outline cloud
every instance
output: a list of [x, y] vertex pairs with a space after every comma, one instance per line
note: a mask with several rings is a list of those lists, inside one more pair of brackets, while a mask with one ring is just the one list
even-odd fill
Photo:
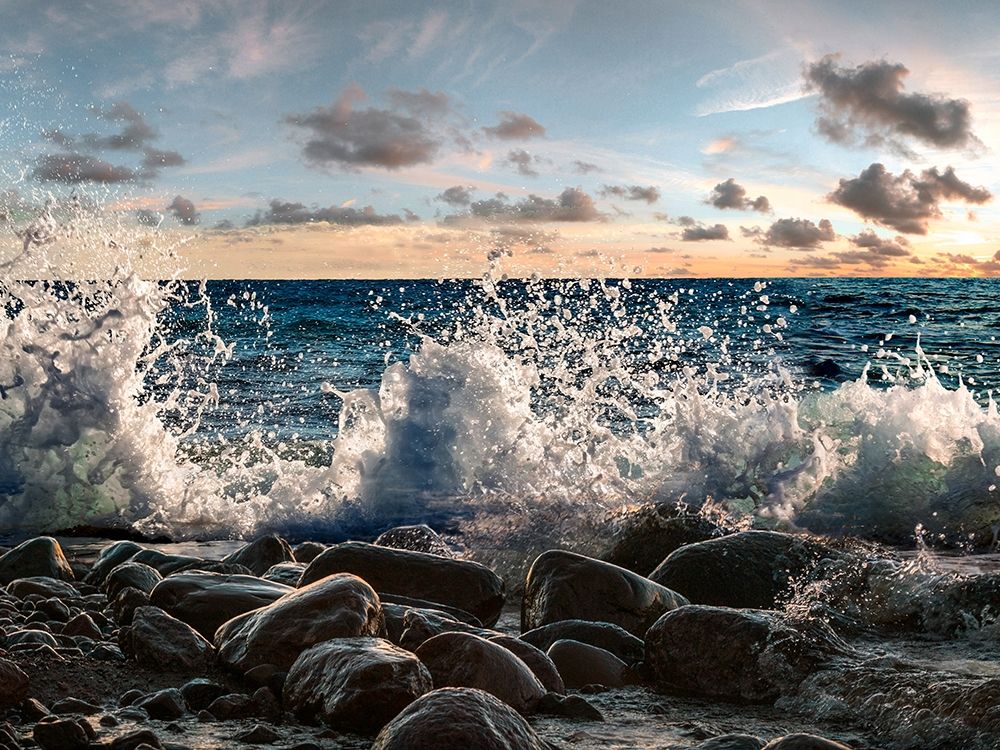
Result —
[[734, 178], [729, 178], [724, 182], [717, 184], [706, 200], [706, 202], [720, 209], [727, 209], [750, 210], [766, 213], [771, 213], [770, 201], [762, 195], [754, 199], [747, 198], [747, 190], [742, 186], [735, 182]]
[[141, 150], [148, 142], [157, 138], [158, 134], [146, 121], [143, 115], [127, 102], [119, 102], [106, 109], [94, 108], [90, 110], [101, 119], [112, 122], [121, 123], [125, 125], [119, 133], [103, 136], [95, 134], [87, 134], [81, 137], [81, 143], [86, 147], [92, 149], [127, 150]]
[[802, 250], [812, 250], [818, 248], [822, 242], [836, 240], [836, 235], [830, 221], [826, 219], [821, 220], [818, 225], [807, 219], [790, 218], [776, 220], [765, 232], [758, 227], [750, 229], [741, 228], [743, 236], [754, 238], [761, 244], [769, 247], [774, 246]]
[[522, 149], [516, 149], [509, 152], [506, 159], [507, 163], [517, 168], [518, 173], [524, 176], [536, 177], [540, 174], [532, 167], [533, 162], [538, 161], [538, 157], [532, 157], [529, 153]]
[[504, 140], [522, 140], [544, 136], [546, 132], [545, 128], [531, 117], [527, 115], [510, 111], [499, 112], [500, 122], [495, 127], [483, 127], [483, 131], [492, 137]]
[[473, 186], [467, 186], [457, 185], [448, 188], [438, 195], [435, 199], [453, 206], [468, 206], [471, 202], [472, 198], [472, 194], [475, 189]]
[[857, 247], [866, 249], [871, 254], [883, 257], [903, 257], [911, 254], [910, 242], [904, 237], [898, 235], [892, 240], [880, 237], [870, 229], [850, 238], [850, 242]]
[[155, 172], [164, 167], [182, 166], [187, 162], [182, 155], [175, 151], [168, 151], [151, 148], [143, 149], [144, 157], [142, 161], [142, 166], [149, 172]]
[[910, 72], [904, 65], [883, 60], [867, 62], [853, 68], [838, 66], [836, 56], [827, 56], [805, 68], [806, 86], [820, 95], [817, 129], [825, 137], [834, 142], [852, 145], [859, 143], [872, 146], [889, 145], [905, 151], [899, 139], [913, 139], [938, 148], [960, 148], [976, 146], [980, 143], [972, 132], [970, 106], [967, 100], [949, 98], [937, 94], [905, 93], [904, 79]]
[[578, 174], [588, 174], [594, 172], [601, 172], [605, 171], [595, 164], [578, 160], [574, 160], [573, 165], [574, 171]]
[[166, 208], [182, 224], [188, 226], [197, 225], [200, 221], [200, 215], [192, 201], [179, 195], [178, 194]]
[[658, 188], [654, 186], [650, 186], [646, 187], [637, 185], [625, 186], [620, 186], [604, 185], [599, 192], [604, 197], [615, 196], [626, 200], [639, 201], [644, 201], [649, 204], [655, 203], [660, 197], [660, 192]]
[[[374, 107], [356, 110], [356, 105], [366, 97], [358, 86], [349, 86], [329, 108], [320, 107], [310, 113], [287, 115], [285, 122], [308, 133], [308, 137], [303, 147], [303, 154], [308, 163], [322, 167], [336, 165], [349, 169], [364, 167], [377, 167], [392, 170], [432, 162], [443, 143], [442, 137], [436, 132], [426, 115], [403, 114], [399, 109], [382, 109]], [[395, 107], [410, 107], [412, 102], [403, 102], [400, 97], [404, 92], [397, 91], [390, 97], [395, 96]]]
[[89, 182], [111, 184], [132, 182], [138, 179], [139, 174], [131, 168], [110, 163], [84, 154], [67, 153], [41, 155], [37, 160], [32, 174], [35, 179], [47, 182], [60, 182], [70, 184]]
[[936, 167], [922, 171], [919, 176], [907, 170], [897, 176], [888, 172], [881, 163], [873, 163], [862, 171], [857, 178], [839, 180], [839, 187], [828, 196], [829, 200], [850, 209], [865, 218], [908, 234], [927, 234], [929, 220], [941, 217], [940, 201], [953, 200], [982, 205], [992, 199], [992, 194], [984, 187], [975, 187], [959, 179], [951, 166], [941, 173]]
[[707, 225], [698, 222], [689, 216], [682, 216], [677, 219], [676, 223], [684, 228], [679, 237], [683, 241], [731, 240], [728, 228], [723, 224]]
[[445, 222], [450, 224], [474, 221], [517, 223], [548, 222], [581, 222], [604, 221], [608, 218], [597, 210], [592, 197], [578, 188], [567, 188], [554, 199], [545, 198], [535, 195], [530, 195], [526, 198], [512, 203], [504, 194], [497, 194], [494, 198], [472, 202], [468, 213], [446, 217]]
[[407, 111], [418, 117], [443, 117], [451, 112], [451, 104], [449, 96], [442, 92], [431, 92], [425, 89], [421, 89], [416, 92], [410, 92], [396, 88], [390, 88], [387, 93], [387, 97], [393, 108]]
[[272, 224], [285, 224], [292, 225], [322, 222], [344, 225], [395, 225], [403, 223], [403, 219], [397, 215], [379, 215], [370, 205], [358, 210], [352, 207], [332, 206], [327, 208], [307, 207], [303, 203], [281, 201], [276, 199], [270, 201], [268, 211], [259, 211], [247, 222], [248, 226]]

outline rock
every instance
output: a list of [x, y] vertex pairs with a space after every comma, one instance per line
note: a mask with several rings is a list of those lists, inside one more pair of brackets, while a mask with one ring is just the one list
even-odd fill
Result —
[[581, 721], [604, 721], [604, 717], [599, 710], [579, 695], [564, 696], [551, 692], [545, 695], [536, 706], [536, 712]]
[[23, 629], [9, 633], [6, 638], [6, 644], [8, 648], [15, 646], [24, 644], [37, 645], [45, 645], [54, 648], [59, 647], [59, 643], [52, 634], [46, 631], [33, 629]]
[[306, 566], [304, 563], [292, 562], [284, 562], [272, 566], [262, 576], [263, 579], [275, 582], [292, 587], [297, 587]]
[[406, 609], [403, 618], [403, 631], [399, 638], [399, 645], [408, 650], [413, 651], [429, 638], [448, 632], [456, 632], [469, 633], [487, 638], [497, 635], [496, 631], [471, 626], [453, 619], [447, 615], [435, 610], [421, 609]]
[[110, 750], [136, 750], [143, 745], [147, 745], [153, 748], [162, 749], [162, 745], [158, 737], [151, 730], [143, 729], [120, 736], [111, 741]]
[[261, 664], [272, 664], [287, 670], [305, 648], [335, 638], [363, 636], [379, 636], [384, 634], [384, 619], [377, 593], [366, 582], [354, 575], [341, 574], [330, 576], [293, 591], [269, 605], [229, 620], [218, 629], [215, 638], [219, 659], [223, 664], [244, 673]]
[[792, 582], [803, 577], [821, 560], [843, 555], [833, 549], [801, 536], [768, 531], [748, 531], [682, 547], [669, 555], [650, 575], [651, 580], [681, 593], [693, 603], [738, 608], [772, 609], [791, 593]]
[[171, 720], [179, 718], [185, 714], [185, 704], [181, 692], [176, 688], [170, 688], [157, 691], [137, 701], [134, 706], [145, 710], [151, 719], [164, 720]]
[[84, 580], [88, 584], [100, 586], [109, 572], [119, 565], [129, 560], [144, 549], [141, 545], [131, 541], [124, 540], [115, 542], [103, 548], [94, 563]]
[[80, 613], [65, 624], [62, 630], [62, 635], [75, 636], [81, 636], [95, 640], [99, 640], [103, 637], [103, 633], [90, 616], [86, 613]]
[[547, 654], [534, 646], [518, 638], [507, 635], [497, 635], [489, 638], [490, 641], [499, 645], [510, 651], [528, 666], [549, 693], [565, 693], [565, 686], [557, 667]]
[[245, 575], [226, 575], [204, 572], [188, 572], [168, 576], [153, 589], [150, 598], [150, 603], [163, 609], [174, 617], [190, 625], [208, 639], [212, 639], [220, 626], [228, 620], [248, 612], [268, 605], [296, 589], [280, 584]]
[[108, 573], [103, 584], [103, 588], [109, 599], [114, 599], [120, 591], [129, 586], [148, 594], [163, 578], [154, 568], [142, 563], [131, 561], [121, 564]]
[[600, 555], [601, 559], [647, 577], [667, 556], [682, 546], [711, 539], [726, 534], [725, 530], [691, 507], [674, 503], [657, 503], [643, 506], [616, 520], [611, 533], [613, 542], [606, 551]]
[[518, 711], [527, 712], [546, 692], [543, 685], [526, 664], [511, 652], [499, 645], [472, 634], [451, 632], [438, 635], [424, 642], [415, 652], [417, 656], [430, 672], [436, 687], [464, 687], [481, 689], [495, 696]]
[[86, 750], [90, 744], [88, 735], [76, 720], [53, 717], [47, 717], [38, 722], [32, 730], [32, 737], [41, 750]]
[[278, 564], [296, 561], [293, 552], [287, 541], [275, 535], [269, 535], [257, 539], [233, 553], [223, 558], [223, 563], [244, 565], [256, 576], [262, 576], [273, 566]]
[[192, 711], [196, 712], [206, 708], [217, 698], [225, 694], [226, 690], [222, 685], [205, 678], [197, 678], [188, 682], [179, 689], [187, 705]]
[[548, 750], [547, 744], [541, 740], [528, 723], [507, 705], [484, 691], [464, 688], [445, 688], [432, 691], [413, 702], [381, 731], [370, 750], [442, 750], [446, 748], [464, 748], [479, 750]]
[[45, 577], [68, 581], [74, 580], [74, 574], [58, 542], [50, 537], [37, 537], [21, 544], [0, 556], [0, 584], [6, 585], [19, 578]]
[[306, 541], [295, 546], [293, 549], [294, 561], [307, 564], [328, 548], [328, 545], [312, 541]]
[[521, 613], [522, 632], [561, 620], [586, 619], [616, 624], [639, 638], [664, 613], [688, 603], [684, 597], [667, 588], [620, 567], [568, 551], [550, 550], [540, 555], [533, 563], [527, 575]]
[[139, 608], [150, 604], [150, 597], [145, 593], [137, 589], [129, 587], [119, 592], [111, 606], [111, 612], [116, 622], [120, 625], [130, 625], [134, 616], [135, 610]]
[[139, 664], [166, 670], [199, 671], [206, 669], [214, 662], [214, 650], [212, 644], [187, 624], [171, 616], [158, 607], [148, 606], [135, 610], [129, 637], [128, 649]]
[[219, 697], [208, 706], [208, 712], [217, 719], [224, 721], [249, 718], [254, 715], [256, 706], [252, 698], [246, 694], [238, 693], [230, 693]]
[[483, 628], [483, 623], [475, 616], [460, 609], [436, 602], [393, 594], [380, 594], [380, 599], [383, 604], [396, 604], [404, 607], [422, 610], [432, 610], [445, 615], [451, 619], [479, 628]]
[[439, 534], [425, 524], [394, 527], [384, 532], [374, 541], [374, 545], [404, 550], [423, 552], [441, 556], [455, 558], [456, 554]]
[[7, 584], [7, 592], [13, 596], [23, 599], [29, 596], [35, 595], [47, 598], [52, 597], [74, 599], [80, 596], [79, 592], [72, 584], [62, 580], [44, 576], [19, 578]]
[[272, 744], [281, 739], [281, 735], [277, 733], [274, 729], [262, 724], [256, 724], [253, 728], [245, 732], [236, 735], [235, 739], [241, 743], [252, 744]]
[[44, 615], [49, 622], [66, 623], [70, 617], [70, 610], [68, 606], [60, 600], [55, 598], [50, 598], [36, 604], [36, 615]]
[[474, 615], [487, 627], [496, 623], [505, 599], [503, 581], [495, 572], [477, 563], [420, 552], [387, 548], [359, 542], [346, 542], [328, 548], [308, 565], [300, 585], [305, 585], [333, 573], [352, 573], [364, 579], [379, 593], [413, 597], [457, 608]]
[[379, 638], [330, 639], [301, 653], [288, 673], [284, 689], [284, 705], [300, 719], [309, 722], [319, 720], [334, 729], [362, 734], [374, 734], [415, 699], [432, 689], [431, 674], [415, 655]]
[[143, 563], [155, 569], [161, 576], [166, 577], [190, 565], [196, 565], [206, 562], [200, 558], [189, 556], [168, 554], [155, 549], [143, 549], [130, 558], [131, 562]]
[[765, 743], [757, 737], [743, 734], [728, 734], [715, 737], [708, 740], [697, 745], [693, 750], [761, 750]]
[[280, 692], [276, 695], [270, 688], [265, 686], [257, 689], [251, 697], [254, 707], [254, 715], [262, 717], [272, 721], [280, 721], [282, 710], [281, 702], [276, 696], [281, 694]]
[[611, 688], [623, 687], [630, 682], [627, 665], [613, 654], [601, 648], [569, 639], [556, 641], [548, 650], [547, 654], [557, 668], [566, 686], [571, 689], [578, 689], [590, 684], [598, 684]]
[[0, 657], [0, 709], [11, 708], [21, 703], [27, 696], [29, 688], [29, 678], [16, 663]]
[[763, 750], [851, 750], [848, 746], [822, 737], [804, 733], [795, 733], [772, 741], [765, 746]]
[[691, 605], [665, 614], [651, 627], [646, 636], [646, 660], [661, 686], [714, 698], [766, 703], [793, 692], [808, 675], [826, 665], [833, 657], [851, 654], [850, 649], [821, 622], [793, 622], [790, 618], [765, 610], [740, 610], [699, 605]]
[[100, 712], [101, 708], [97, 705], [84, 700], [73, 697], [68, 697], [52, 704], [51, 711], [54, 714], [72, 714], [93, 715]]
[[557, 640], [569, 639], [596, 646], [610, 652], [629, 665], [633, 665], [643, 660], [645, 647], [642, 639], [633, 635], [617, 625], [611, 623], [595, 622], [575, 619], [555, 622], [534, 629], [522, 634], [520, 639], [546, 652]]
[[[33, 698], [28, 698], [21, 704], [21, 713], [23, 718], [29, 721], [37, 721], [51, 714], [48, 708], [39, 701]], [[4, 678], [0, 677], [0, 682]]]

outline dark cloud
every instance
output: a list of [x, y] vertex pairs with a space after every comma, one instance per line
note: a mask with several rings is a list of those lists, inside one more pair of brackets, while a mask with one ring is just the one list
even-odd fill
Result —
[[911, 255], [910, 243], [905, 237], [897, 236], [892, 240], [880, 237], [870, 229], [850, 238], [850, 242], [857, 247], [866, 249], [871, 254], [883, 257], [902, 257]]
[[197, 210], [195, 204], [189, 199], [177, 195], [173, 200], [165, 209], [172, 213], [175, 218], [183, 224], [189, 226], [197, 225], [200, 221], [200, 214]]
[[518, 173], [524, 176], [538, 177], [539, 173], [532, 165], [535, 160], [529, 153], [522, 149], [516, 149], [509, 152], [506, 158], [506, 162], [517, 169]]
[[[356, 109], [355, 105], [366, 97], [360, 87], [352, 86], [345, 90], [329, 108], [317, 108], [311, 113], [287, 116], [284, 122], [308, 132], [309, 136], [303, 147], [303, 154], [308, 162], [317, 166], [337, 165], [350, 169], [367, 166], [394, 169], [432, 162], [442, 144], [442, 137], [436, 133], [426, 119], [394, 110], [376, 108]], [[397, 100], [405, 92], [396, 92]]]
[[484, 127], [483, 131], [490, 136], [504, 140], [522, 140], [545, 135], [547, 129], [528, 115], [509, 111], [504, 111], [500, 113], [500, 122], [495, 127]]
[[506, 195], [498, 193], [494, 198], [472, 202], [468, 214], [450, 216], [445, 218], [445, 223], [459, 223], [478, 220], [497, 222], [529, 223], [534, 222], [585, 222], [606, 220], [606, 216], [597, 210], [592, 197], [578, 188], [566, 188], [560, 195], [553, 199], [532, 195], [512, 203]]
[[660, 197], [660, 192], [658, 188], [654, 186], [645, 187], [640, 185], [620, 186], [604, 185], [599, 192], [604, 197], [615, 196], [626, 200], [639, 201], [644, 201], [649, 204], [655, 203]]
[[601, 172], [605, 171], [595, 164], [578, 160], [573, 161], [574, 171], [579, 174], [588, 174], [594, 172]]
[[433, 117], [443, 117], [451, 111], [451, 103], [449, 97], [444, 92], [430, 92], [425, 89], [421, 89], [416, 92], [409, 92], [400, 89], [392, 88], [387, 92], [387, 96], [393, 108], [405, 110], [416, 116], [428, 118]]
[[713, 189], [706, 202], [720, 209], [752, 210], [764, 213], [771, 213], [771, 207], [768, 199], [764, 196], [759, 196], [754, 199], [748, 199], [746, 188], [735, 182], [735, 178], [729, 178], [724, 182], [717, 184]]
[[41, 155], [37, 160], [32, 174], [34, 178], [41, 181], [74, 184], [89, 182], [108, 184], [134, 182], [141, 175], [131, 168], [114, 164], [83, 154], [65, 153]]
[[308, 207], [301, 203], [270, 200], [268, 211], [258, 211], [256, 215], [247, 222], [249, 226], [272, 224], [305, 224], [323, 222], [345, 225], [397, 225], [403, 223], [403, 219], [396, 215], [379, 215], [370, 205], [358, 210], [350, 207], [331, 206], [327, 208]]
[[941, 217], [939, 203], [944, 200], [956, 200], [974, 204], [983, 204], [992, 199], [992, 194], [984, 187], [974, 187], [958, 178], [950, 166], [942, 174], [936, 167], [924, 171], [918, 176], [908, 170], [896, 176], [888, 172], [881, 163], [873, 163], [861, 172], [857, 178], [840, 180], [838, 188], [828, 196], [829, 200], [852, 210], [861, 216], [904, 233], [927, 234], [929, 220]]
[[102, 136], [95, 134], [87, 134], [81, 137], [81, 143], [92, 149], [129, 150], [141, 150], [148, 142], [157, 138], [157, 133], [146, 121], [143, 115], [127, 102], [119, 102], [104, 110], [95, 107], [91, 111], [103, 120], [123, 124], [123, 128], [120, 133]]
[[143, 168], [149, 172], [156, 173], [160, 168], [168, 167], [183, 166], [186, 162], [185, 158], [179, 153], [175, 151], [168, 151], [151, 148], [147, 148], [143, 150], [144, 156], [142, 163]]
[[904, 65], [883, 60], [868, 62], [853, 68], [838, 66], [836, 56], [828, 56], [805, 68], [806, 86], [820, 94], [820, 116], [817, 121], [817, 130], [833, 142], [851, 144], [859, 141], [858, 130], [865, 136], [860, 141], [868, 145], [899, 145], [898, 138], [912, 138], [929, 145], [944, 148], [959, 148], [973, 146], [979, 143], [971, 131], [970, 102], [934, 94], [905, 93], [904, 80], [909, 72]]
[[411, 223], [420, 221], [420, 217], [414, 212], [407, 208], [403, 208], [404, 217], [406, 221]]
[[435, 199], [453, 206], [468, 206], [471, 202], [472, 198], [472, 194], [475, 189], [473, 186], [467, 186], [457, 185], [448, 188], [438, 195]]
[[770, 247], [782, 247], [803, 250], [812, 250], [818, 248], [822, 242], [836, 240], [836, 235], [830, 221], [826, 219], [821, 220], [818, 225], [807, 219], [788, 218], [776, 220], [765, 232], [758, 227], [750, 229], [740, 228], [744, 237], [752, 237], [761, 244]]
[[688, 216], [681, 216], [676, 221], [677, 224], [684, 228], [679, 238], [684, 241], [731, 240], [727, 226], [720, 224], [710, 225], [705, 225]]

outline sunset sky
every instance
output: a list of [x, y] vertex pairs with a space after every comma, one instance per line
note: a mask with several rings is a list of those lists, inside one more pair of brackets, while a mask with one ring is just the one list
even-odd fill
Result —
[[649, 276], [1000, 275], [1000, 5], [994, 2], [747, 0], [720, 3], [567, 1], [357, 2], [222, 0], [0, 0], [0, 179], [0, 212], [13, 254], [18, 232], [50, 195], [85, 194], [170, 243], [183, 238], [182, 255], [192, 277], [433, 277], [481, 274], [487, 255], [511, 253], [506, 265], [514, 273], [581, 275], [616, 270]]

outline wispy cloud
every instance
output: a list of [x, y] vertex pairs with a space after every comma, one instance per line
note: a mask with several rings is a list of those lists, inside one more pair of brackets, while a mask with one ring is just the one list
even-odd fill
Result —
[[755, 58], [739, 61], [727, 67], [709, 71], [694, 84], [708, 93], [707, 97], [697, 105], [695, 112], [700, 117], [728, 112], [745, 111], [775, 106], [804, 98], [810, 95], [804, 89], [801, 77], [802, 58], [798, 50], [791, 48], [781, 48]]

